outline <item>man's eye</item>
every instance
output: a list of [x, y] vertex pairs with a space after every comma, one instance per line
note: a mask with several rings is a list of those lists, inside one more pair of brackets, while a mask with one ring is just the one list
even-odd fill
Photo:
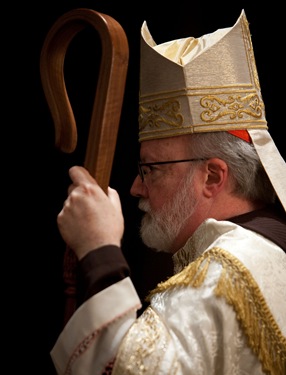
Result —
[[149, 174], [152, 170], [152, 166], [143, 166], [142, 169], [143, 174], [145, 175]]

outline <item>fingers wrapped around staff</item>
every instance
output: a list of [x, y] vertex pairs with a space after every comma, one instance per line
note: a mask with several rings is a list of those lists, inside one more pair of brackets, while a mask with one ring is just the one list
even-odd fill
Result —
[[122, 213], [121, 203], [117, 191], [109, 187], [106, 195], [96, 181], [85, 168], [76, 166], [71, 168], [69, 172], [72, 183], [68, 190], [69, 194], [57, 219], [59, 229], [63, 238], [70, 248], [74, 250], [79, 259], [92, 250], [105, 245], [115, 245], [120, 246], [124, 228], [124, 221]]

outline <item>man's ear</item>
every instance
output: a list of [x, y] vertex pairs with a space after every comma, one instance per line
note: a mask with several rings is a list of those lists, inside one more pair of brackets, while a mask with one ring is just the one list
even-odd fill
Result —
[[222, 159], [216, 158], [212, 158], [207, 161], [206, 166], [206, 172], [207, 174], [204, 188], [204, 192], [207, 197], [213, 197], [221, 191], [225, 187], [228, 180], [229, 173], [228, 172], [228, 167], [226, 163]]

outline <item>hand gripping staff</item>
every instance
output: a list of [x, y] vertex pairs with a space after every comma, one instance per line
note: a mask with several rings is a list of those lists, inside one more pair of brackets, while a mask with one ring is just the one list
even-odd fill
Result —
[[[100, 67], [90, 125], [84, 164], [88, 171], [94, 176], [101, 187], [106, 191], [109, 183], [114, 155], [125, 87], [129, 55], [129, 49], [126, 35], [120, 24], [111, 17], [93, 10], [80, 8], [68, 12], [58, 19], [48, 33], [43, 45], [40, 58], [40, 71], [43, 89], [55, 126], [55, 139], [56, 147], [69, 154], [75, 150], [77, 142], [77, 134], [76, 123], [67, 92], [64, 77], [64, 65], [65, 55], [69, 45], [75, 35], [86, 27], [91, 26], [98, 32], [102, 46]], [[65, 300], [64, 325], [76, 309], [76, 272], [77, 260], [72, 250], [67, 247], [64, 258], [64, 281], [66, 285], [65, 294]]]

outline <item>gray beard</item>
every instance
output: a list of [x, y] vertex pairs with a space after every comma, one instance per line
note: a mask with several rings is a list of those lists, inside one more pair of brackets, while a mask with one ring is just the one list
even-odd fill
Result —
[[187, 220], [194, 212], [197, 202], [194, 191], [192, 182], [194, 174], [192, 170], [185, 179], [180, 184], [177, 192], [171, 201], [165, 203], [163, 207], [159, 211], [155, 212], [151, 210], [149, 202], [147, 199], [140, 199], [139, 204], [140, 209], [145, 212], [141, 222], [140, 235], [144, 244], [150, 248], [158, 251], [167, 252], [171, 252], [174, 241]]

